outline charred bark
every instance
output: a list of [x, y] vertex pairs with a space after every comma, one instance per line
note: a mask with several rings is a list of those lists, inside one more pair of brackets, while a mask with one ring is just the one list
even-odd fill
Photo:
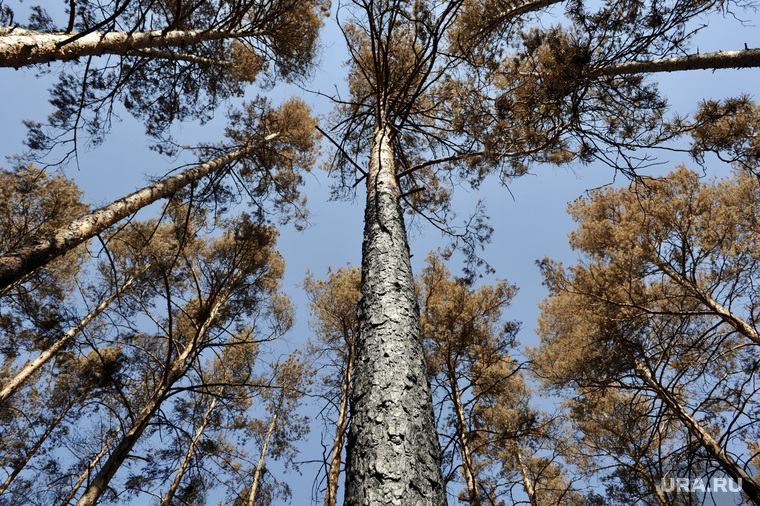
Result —
[[345, 504], [350, 506], [369, 505], [420, 505], [441, 506], [446, 504], [446, 494], [441, 471], [441, 452], [436, 430], [431, 394], [420, 336], [420, 315], [410, 263], [410, 254], [395, 175], [395, 157], [392, 145], [392, 129], [386, 125], [376, 128], [373, 139], [367, 187], [362, 265], [361, 297], [358, 309], [359, 331], [356, 346], [353, 389], [351, 396], [351, 427], [348, 434]]

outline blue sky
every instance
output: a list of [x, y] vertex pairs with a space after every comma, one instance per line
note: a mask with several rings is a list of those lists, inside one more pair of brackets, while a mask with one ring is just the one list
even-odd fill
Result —
[[[520, 291], [506, 317], [524, 322], [520, 340], [525, 345], [536, 344], [533, 329], [538, 312], [536, 305], [546, 295], [535, 261], [546, 256], [569, 263], [575, 258], [567, 245], [567, 235], [575, 226], [565, 212], [566, 204], [587, 190], [613, 182], [614, 173], [608, 166], [593, 165], [563, 168], [535, 166], [529, 174], [510, 184], [509, 191], [495, 184], [485, 184], [477, 193], [460, 188], [457, 200], [461, 214], [465, 215], [477, 199], [484, 199], [495, 230], [492, 242], [482, 254], [496, 271], [495, 277], [507, 279], [518, 286]], [[319, 277], [325, 277], [328, 265], [336, 268], [349, 262], [360, 265], [364, 192], [361, 187], [354, 201], [329, 201], [330, 180], [326, 173], [317, 168], [305, 179], [312, 225], [300, 233], [291, 226], [282, 227], [278, 246], [288, 265], [283, 288], [293, 297], [298, 309], [296, 326], [287, 339], [291, 348], [297, 347], [309, 337], [307, 300], [296, 286], [309, 270]], [[94, 150], [79, 152], [79, 164], [69, 164], [65, 173], [75, 179], [84, 192], [84, 200], [97, 207], [145, 185], [147, 176], [161, 176], [184, 160], [170, 160], [149, 150], [141, 125], [125, 113], [103, 145]], [[36, 78], [34, 69], [19, 70], [1, 69], [0, 92], [2, 103], [0, 127], [0, 157], [21, 153], [25, 132], [21, 119], [43, 120], [51, 110], [47, 90], [54, 81], [57, 66], [52, 64], [49, 73]], [[744, 92], [760, 98], [760, 69], [687, 72], [652, 76], [672, 105], [672, 110], [684, 114], [694, 110], [699, 100], [706, 98], [722, 98]], [[752, 25], [742, 27], [738, 21], [729, 17], [712, 21], [695, 43], [701, 52], [760, 46], [760, 30]], [[327, 18], [325, 46], [313, 81], [305, 86], [328, 94], [343, 84], [345, 52], [335, 28], [335, 18]], [[182, 144], [222, 139], [225, 119], [221, 108], [217, 119], [206, 126], [182, 125], [174, 129], [175, 136]], [[436, 230], [424, 229], [411, 235], [414, 272], [419, 272], [427, 252], [447, 243]], [[304, 478], [293, 480], [294, 504], [306, 504], [315, 467], [303, 466]], [[664, 173], [679, 163], [695, 166], [683, 153], [659, 154]], [[267, 94], [276, 102], [294, 93], [311, 102], [315, 96], [296, 88], [276, 88]], [[317, 440], [303, 449], [317, 451], [303, 459], [320, 459], [320, 448]], [[708, 175], [727, 174], [726, 167], [711, 166]], [[329, 104], [322, 100], [315, 112], [329, 114]], [[318, 437], [321, 428], [315, 425], [313, 437]], [[258, 92], [252, 88], [246, 97], [251, 98]], [[453, 263], [450, 269], [456, 273], [460, 266]], [[627, 184], [620, 176], [615, 184]]]

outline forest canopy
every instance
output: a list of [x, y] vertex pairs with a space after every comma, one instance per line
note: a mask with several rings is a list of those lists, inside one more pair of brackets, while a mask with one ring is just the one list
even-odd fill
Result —
[[[0, 72], [9, 89], [47, 87], [32, 100], [8, 100], [0, 186], [0, 504], [279, 504], [564, 505], [760, 503], [757, 291], [760, 178], [756, 79], [719, 80], [721, 75], [758, 76], [760, 38], [750, 29], [755, 13], [750, 3], [665, 0], [598, 2], [547, 0], [350, 0], [63, 0], [43, 6], [0, 0]], [[566, 222], [576, 223], [565, 249], [546, 246], [563, 243]], [[552, 211], [570, 200], [567, 220]], [[707, 72], [718, 85], [700, 85]]]

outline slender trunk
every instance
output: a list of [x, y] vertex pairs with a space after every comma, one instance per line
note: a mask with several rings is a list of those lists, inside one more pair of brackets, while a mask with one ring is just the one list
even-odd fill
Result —
[[689, 292], [706, 306], [716, 315], [742, 335], [746, 337], [756, 344], [760, 344], [760, 333], [752, 326], [742, 318], [735, 314], [712, 298], [710, 294], [700, 289], [695, 283], [684, 276], [665, 263], [657, 263], [657, 267], [665, 273], [670, 278]]
[[279, 407], [273, 414], [265, 438], [261, 451], [259, 460], [255, 469], [251, 488], [249, 492], [248, 503], [247, 501], [248, 506], [254, 506], [260, 480], [264, 465], [264, 463], [271, 437], [275, 429], [278, 416]]
[[359, 331], [357, 341], [351, 404], [352, 416], [347, 445], [345, 506], [357, 506], [371, 504], [405, 504], [441, 506], [447, 502], [441, 469], [441, 452], [437, 436], [431, 395], [420, 337], [420, 314], [414, 288], [409, 249], [395, 175], [395, 163], [390, 126], [377, 127], [373, 137], [368, 178], [362, 265], [361, 296], [358, 308]]
[[108, 440], [103, 446], [100, 451], [80, 476], [75, 484], [61, 503], [60, 506], [67, 506], [69, 503], [75, 496], [82, 485], [89, 477], [93, 469], [98, 465], [100, 461], [106, 454], [111, 445], [115, 440], [118, 434], [115, 430]]
[[198, 348], [198, 342], [205, 334], [223, 304], [225, 297], [220, 296], [209, 312], [204, 322], [197, 331], [192, 343], [188, 344], [182, 352], [172, 363], [168, 372], [150, 398], [145, 404], [130, 427], [77, 503], [77, 506], [91, 506], [95, 504], [106, 489], [109, 483], [119, 468], [128, 457], [164, 400], [175, 382], [181, 378], [188, 363]]
[[462, 472], [468, 491], [469, 504], [472, 506], [480, 506], [482, 501], [474, 468], [472, 452], [470, 446], [471, 443], [467, 431], [467, 422], [456, 376], [453, 373], [453, 369], [449, 363], [449, 371], [448, 378], [451, 390], [452, 400], [457, 421], [456, 433], [459, 440], [460, 452], [462, 460]]
[[528, 496], [531, 506], [539, 506], [534, 485], [530, 477], [528, 468], [525, 462], [519, 447], [516, 443], [512, 443], [519, 470], [522, 478], [525, 491]]
[[[170, 506], [183, 477], [190, 464], [190, 462], [195, 453], [198, 444], [209, 422], [211, 415], [217, 404], [218, 398], [215, 394], [212, 399], [204, 414], [200, 425], [191, 441], [173, 481], [163, 498], [162, 497], [161, 506]], [[221, 392], [217, 392], [218, 396]]]
[[760, 49], [754, 48], [748, 48], [743, 50], [723, 51], [659, 59], [648, 61], [622, 63], [592, 70], [592, 75], [599, 75], [614, 76], [626, 74], [634, 74], [668, 72], [691, 70], [710, 70], [732, 68], [750, 68], [760, 66]]
[[349, 403], [349, 399], [351, 387], [351, 382], [353, 370], [354, 348], [353, 343], [348, 343], [348, 354], [346, 362], [346, 366], [343, 377], [336, 430], [327, 478], [327, 488], [324, 501], [324, 506], [336, 506], [338, 484], [340, 473], [341, 457], [348, 425]]
[[134, 282], [135, 277], [132, 277], [123, 284], [119, 288], [106, 298], [75, 326], [68, 331], [34, 359], [26, 364], [0, 391], [0, 405], [20, 387], [25, 380], [34, 373], [61, 350], [72, 338], [78, 334], [95, 318], [99, 315]]
[[[216, 171], [241, 158], [254, 149], [253, 144], [243, 148], [231, 151], [220, 157], [159, 181], [75, 220], [68, 225], [60, 228], [45, 238], [11, 252], [5, 253], [0, 259], [0, 289], [7, 287], [33, 271], [104, 231], [112, 225], [142, 208], [160, 199], [168, 197], [187, 185], [200, 179], [208, 174]], [[271, 134], [264, 140], [271, 140], [275, 134]]]
[[65, 61], [88, 56], [115, 55], [125, 55], [147, 49], [177, 47], [182, 47], [207, 41], [248, 37], [261, 35], [261, 31], [219, 29], [197, 30], [189, 30], [117, 31], [101, 33], [97, 32], [77, 37], [77, 34], [49, 33], [4, 27], [0, 36], [0, 67], [20, 67], [56, 61]]
[[635, 367], [639, 377], [647, 384], [678, 419], [684, 424], [691, 435], [698, 440], [711, 457], [717, 461], [719, 465], [742, 489], [753, 504], [760, 506], [760, 487], [738, 462], [736, 462], [710, 434], [674, 397], [652, 374], [648, 367], [642, 361], [636, 361]]
[[27, 451], [21, 461], [14, 468], [12, 472], [0, 487], [0, 497], [5, 492], [10, 485], [21, 472], [32, 458], [39, 450], [47, 439], [63, 420], [69, 411], [81, 398], [70, 401], [54, 420], [49, 424], [41, 437], [35, 442], [34, 446]]

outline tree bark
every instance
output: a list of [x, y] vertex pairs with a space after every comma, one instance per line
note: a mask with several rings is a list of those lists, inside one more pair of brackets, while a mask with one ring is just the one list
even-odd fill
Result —
[[336, 506], [338, 485], [340, 470], [342, 451], [344, 446], [346, 433], [348, 425], [349, 403], [353, 370], [354, 354], [354, 347], [353, 343], [348, 343], [348, 353], [343, 378], [336, 430], [327, 478], [327, 488], [324, 501], [324, 506]]
[[132, 277], [123, 284], [89, 313], [86, 317], [68, 331], [34, 359], [23, 366], [22, 370], [17, 373], [0, 391], [0, 405], [20, 387], [23, 382], [43, 365], [60, 351], [71, 339], [79, 333], [95, 318], [101, 313], [134, 282], [135, 277]]
[[[178, 489], [182, 479], [189, 466], [199, 442], [209, 422], [211, 415], [217, 404], [218, 398], [215, 394], [212, 399], [204, 414], [201, 423], [193, 437], [172, 483], [161, 501], [161, 506], [171, 506], [175, 494]], [[218, 390], [217, 395], [222, 394]]]
[[735, 461], [701, 424], [693, 417], [653, 375], [649, 368], [642, 361], [636, 360], [635, 367], [638, 376], [653, 390], [655, 394], [686, 427], [690, 434], [697, 439], [710, 456], [717, 461], [721, 469], [733, 479], [742, 489], [753, 504], [760, 506], [760, 486], [742, 467], [739, 463]]
[[377, 126], [373, 136], [367, 188], [362, 266], [361, 297], [358, 308], [359, 326], [351, 401], [352, 417], [347, 444], [345, 506], [384, 505], [444, 506], [447, 501], [441, 470], [441, 451], [437, 436], [430, 389], [420, 336], [420, 315], [410, 263], [410, 255], [395, 174], [395, 157], [392, 145], [392, 130], [388, 125]]
[[513, 442], [513, 448], [524, 487], [525, 491], [528, 496], [529, 500], [531, 506], [539, 506], [535, 488], [529, 474], [528, 468], [524, 461], [522, 454], [518, 445]]
[[248, 506], [254, 506], [260, 480], [264, 464], [264, 463], [271, 437], [275, 430], [278, 416], [279, 405], [278, 408], [273, 414], [265, 438], [261, 451], [259, 460], [255, 469], [247, 503]]
[[459, 440], [460, 452], [462, 460], [462, 472], [467, 487], [470, 506], [481, 506], [482, 501], [475, 471], [469, 437], [467, 431], [467, 422], [459, 388], [453, 365], [447, 363], [448, 371], [448, 377], [451, 390], [451, 395], [457, 420], [456, 434]]
[[207, 30], [177, 30], [165, 31], [161, 30], [129, 32], [117, 31], [102, 33], [95, 32], [76, 38], [77, 34], [57, 33], [50, 33], [4, 27], [0, 36], [0, 67], [19, 67], [56, 61], [66, 61], [86, 56], [117, 55], [127, 55], [140, 50], [158, 48], [181, 47], [202, 42], [223, 39], [240, 38], [261, 35], [260, 31], [248, 30], [211, 29]]
[[[157, 182], [90, 213], [55, 231], [46, 238], [6, 254], [0, 258], [0, 290], [5, 288], [18, 281], [28, 274], [95, 236], [117, 222], [144, 207], [162, 198], [166, 198], [191, 183], [243, 157], [254, 149], [253, 144], [243, 148], [231, 151], [222, 156]], [[277, 134], [271, 134], [264, 140], [270, 140]]]
[[627, 74], [634, 74], [681, 71], [688, 70], [708, 70], [732, 68], [750, 68], [760, 66], [760, 49], [754, 48], [748, 48], [743, 50], [727, 51], [721, 51], [709, 53], [659, 59], [648, 61], [622, 63], [592, 70], [592, 75], [600, 75], [613, 76]]

